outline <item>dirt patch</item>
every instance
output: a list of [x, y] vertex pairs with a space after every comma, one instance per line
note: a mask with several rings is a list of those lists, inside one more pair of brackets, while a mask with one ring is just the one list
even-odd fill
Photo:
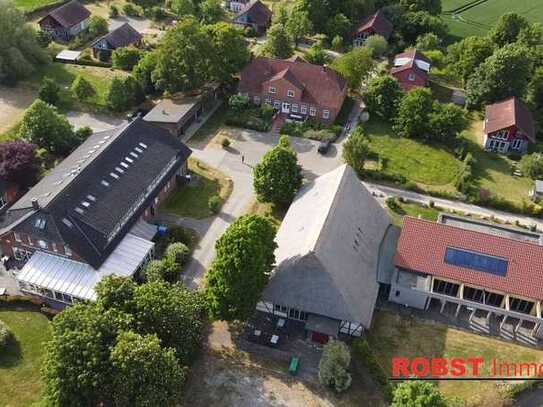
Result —
[[12, 88], [0, 86], [0, 135], [5, 133], [12, 129], [21, 119], [24, 111], [35, 99], [38, 95], [36, 90], [26, 86], [19, 86]]

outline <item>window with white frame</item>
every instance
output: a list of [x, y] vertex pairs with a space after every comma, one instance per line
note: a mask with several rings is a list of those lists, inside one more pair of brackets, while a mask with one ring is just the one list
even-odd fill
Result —
[[503, 129], [501, 130], [500, 130], [494, 134], [494, 137], [501, 140], [505, 140], [508, 138], [509, 132], [507, 129]]
[[292, 112], [294, 113], [298, 113], [298, 105], [296, 104], [292, 104], [291, 109]]
[[14, 232], [14, 235], [15, 241], [20, 242], [22, 241], [20, 234]]
[[415, 81], [416, 77], [415, 74], [411, 73], [409, 73], [408, 78], [409, 81]]
[[309, 114], [312, 116], [316, 116], [316, 111], [317, 111], [315, 107], [311, 106], [309, 110]]
[[261, 100], [260, 101], [260, 96], [256, 95], [255, 95], [253, 99], [255, 104], [260, 104]]
[[292, 90], [287, 90], [287, 96], [290, 97], [294, 97], [295, 95], [294, 91]]
[[272, 86], [270, 86], [269, 89], [269, 93], [275, 94], [276, 92], [276, 87]]
[[303, 114], [307, 114], [307, 106], [302, 104], [300, 108], [301, 110], [299, 111]]
[[38, 240], [38, 242], [37, 242], [40, 248], [44, 249], [48, 249], [48, 245], [46, 241], [42, 240]]
[[279, 110], [281, 107], [281, 102], [276, 100], [273, 105], [275, 109]]
[[323, 110], [323, 114], [322, 115], [323, 119], [329, 119], [330, 115], [330, 111], [328, 110]]
[[272, 104], [272, 98], [270, 96], [266, 96], [265, 98], [265, 102], [268, 104]]
[[515, 139], [512, 143], [512, 148], [517, 150], [521, 148], [522, 144], [522, 139]]

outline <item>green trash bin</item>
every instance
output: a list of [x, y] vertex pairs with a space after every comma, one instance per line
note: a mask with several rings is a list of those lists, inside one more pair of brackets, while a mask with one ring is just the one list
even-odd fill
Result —
[[294, 356], [291, 359], [289, 367], [289, 374], [293, 376], [295, 376], [297, 373], [298, 368], [299, 364], [299, 360], [298, 357]]

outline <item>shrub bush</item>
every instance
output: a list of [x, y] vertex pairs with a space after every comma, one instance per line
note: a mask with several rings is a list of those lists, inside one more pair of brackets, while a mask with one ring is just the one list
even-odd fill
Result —
[[353, 353], [364, 365], [368, 370], [373, 379], [381, 388], [384, 393], [389, 399], [392, 395], [393, 386], [389, 381], [386, 373], [379, 363], [367, 341], [364, 339], [357, 339], [353, 345]]
[[117, 6], [115, 5], [111, 5], [109, 9], [109, 17], [112, 18], [117, 18], [119, 15], [119, 10]]
[[184, 244], [188, 247], [193, 247], [195, 237], [190, 230], [178, 226], [168, 227], [166, 234], [162, 236], [159, 236], [154, 239], [155, 244], [155, 248], [157, 257], [161, 257], [165, 252], [168, 246], [173, 243], [180, 242]]
[[352, 378], [348, 371], [351, 359], [351, 357], [349, 349], [345, 343], [338, 341], [332, 341], [324, 346], [323, 351], [319, 365], [319, 380], [324, 385], [333, 388], [337, 393], [344, 391], [350, 387], [352, 380]]
[[223, 137], [221, 141], [221, 146], [224, 148], [228, 148], [231, 144], [230, 140], [226, 137]]
[[126, 3], [123, 7], [122, 9], [124, 14], [128, 16], [137, 17], [141, 16], [142, 14], [142, 8], [131, 3]]
[[0, 320], [0, 349], [6, 346], [8, 343], [11, 336], [11, 333], [7, 326], [4, 322]]
[[187, 262], [190, 251], [188, 247], [184, 243], [178, 242], [169, 244], [165, 252], [165, 257], [181, 266]]
[[388, 208], [395, 212], [399, 212], [401, 209], [400, 205], [394, 197], [388, 197], [385, 201], [386, 204]]
[[214, 213], [218, 213], [220, 209], [221, 204], [221, 200], [219, 196], [218, 195], [214, 195], [210, 197], [208, 201], [208, 206], [210, 210]]

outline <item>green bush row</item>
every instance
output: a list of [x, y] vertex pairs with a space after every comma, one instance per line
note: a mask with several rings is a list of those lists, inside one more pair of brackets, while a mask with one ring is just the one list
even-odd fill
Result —
[[382, 367], [378, 362], [376, 357], [366, 339], [357, 339], [353, 344], [353, 351], [359, 361], [360, 360], [365, 365], [373, 379], [380, 387], [385, 396], [390, 399], [392, 396], [393, 388], [393, 384], [389, 381], [386, 373]]

